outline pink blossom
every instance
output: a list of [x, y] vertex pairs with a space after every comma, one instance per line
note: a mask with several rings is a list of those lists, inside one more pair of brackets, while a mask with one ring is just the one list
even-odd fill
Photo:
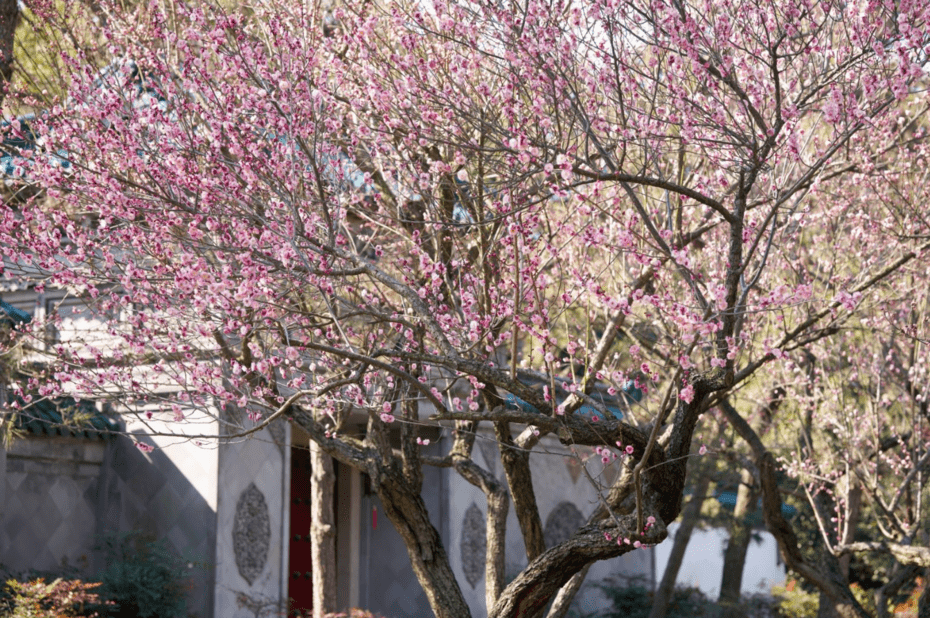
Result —
[[[294, 396], [290, 419], [352, 453], [352, 466], [369, 471], [399, 463], [359, 449], [353, 417], [374, 413], [369, 440], [388, 440], [399, 405], [433, 430], [495, 412], [498, 396], [523, 393], [543, 415], [565, 413], [564, 393], [608, 394], [634, 426], [654, 422], [658, 404], [618, 385], [676, 391], [682, 405], [695, 402], [705, 370], [732, 366], [738, 377], [733, 403], [761, 433], [771, 392], [814, 410], [813, 454], [781, 446], [773, 430], [764, 439], [789, 475], [811, 481], [810, 492], [832, 491], [838, 523], [850, 517], [841, 495], [850, 461], [872, 486], [904, 483], [929, 436], [913, 419], [926, 402], [928, 324], [924, 317], [930, 227], [920, 207], [930, 199], [923, 177], [929, 139], [924, 118], [927, 2], [859, 2], [828, 10], [793, 2], [574, 2], [555, 16], [548, 1], [526, 0], [516, 14], [491, 2], [415, 2], [370, 12], [285, 0], [250, 3], [147, 3], [141, 13], [113, 2], [91, 32], [64, 32], [40, 11], [55, 3], [35, 0], [36, 22], [70, 44], [57, 47], [48, 107], [13, 89], [6, 95], [9, 109], [34, 109], [35, 144], [11, 155], [10, 190], [35, 196], [0, 208], [3, 300], [35, 304], [31, 320], [3, 326], [0, 353], [23, 350], [25, 371], [12, 410], [36, 396], [85, 398], [135, 415], [133, 429], [205, 434], [194, 412], [234, 411], [222, 433], [243, 434]], [[605, 464], [636, 452], [619, 441], [595, 454]], [[796, 434], [797, 419], [771, 404], [772, 425]], [[584, 426], [558, 418], [559, 439], [575, 444]], [[25, 138], [25, 123], [11, 118], [4, 138]], [[525, 424], [530, 408], [509, 400], [504, 408]], [[883, 452], [875, 444], [888, 435], [903, 445]], [[668, 458], [685, 462], [690, 441]], [[549, 442], [529, 439], [528, 448], [543, 452]]]
[[689, 383], [683, 388], [679, 392], [679, 398], [687, 403], [691, 403], [693, 399], [695, 394], [694, 390], [693, 385]]

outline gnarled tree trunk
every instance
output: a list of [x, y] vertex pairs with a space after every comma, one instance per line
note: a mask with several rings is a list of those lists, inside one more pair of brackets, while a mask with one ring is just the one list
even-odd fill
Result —
[[924, 589], [919, 599], [918, 606], [918, 618], [930, 618], [930, 566], [924, 570]]
[[381, 501], [387, 516], [403, 539], [415, 573], [437, 618], [470, 618], [471, 614], [452, 569], [439, 533], [429, 520], [429, 513], [419, 492], [410, 487], [397, 467], [384, 463], [377, 469], [371, 471], [373, 488]]
[[683, 510], [680, 524], [676, 532], [668, 562], [661, 581], [656, 590], [649, 618], [664, 618], [672, 597], [680, 568], [694, 529], [699, 519], [701, 509], [710, 484], [710, 476], [706, 474], [699, 477], [693, 496]]
[[580, 589], [585, 579], [590, 568], [591, 564], [588, 564], [571, 578], [568, 583], [564, 585], [554, 599], [546, 618], [565, 618], [577, 593]]
[[752, 531], [748, 518], [755, 506], [757, 498], [752, 473], [744, 468], [741, 474], [729, 540], [725, 553], [720, 592], [718, 602], [722, 609], [720, 614], [721, 618], [739, 618], [740, 612], [738, 607], [744, 566]]
[[335, 612], [337, 588], [336, 577], [336, 527], [333, 509], [335, 476], [332, 458], [315, 442], [310, 440], [310, 456], [312, 475], [311, 527], [313, 575], [313, 610], [314, 618], [322, 618], [325, 614]]
[[759, 470], [763, 503], [763, 513], [767, 528], [777, 540], [780, 552], [788, 567], [816, 586], [826, 597], [839, 616], [843, 618], [869, 618], [868, 614], [856, 600], [842, 576], [838, 559], [832, 554], [826, 554], [820, 565], [812, 565], [806, 561], [800, 551], [797, 537], [792, 526], [781, 513], [781, 497], [777, 482], [778, 465], [774, 457], [765, 447], [758, 435], [726, 399], [720, 401], [719, 406], [736, 431], [748, 444], [752, 450]]
[[[370, 476], [372, 488], [380, 500], [387, 516], [405, 543], [414, 573], [421, 585], [436, 618], [471, 618], [471, 614], [452, 569], [440, 535], [430, 521], [428, 511], [420, 493], [422, 486], [422, 476], [405, 475], [400, 459], [393, 455], [383, 428], [370, 429], [365, 442], [346, 437], [336, 440], [305, 410], [294, 408], [293, 412], [296, 420], [322, 450], [340, 462], [365, 472]], [[403, 457], [410, 463], [410, 455]]]
[[[671, 430], [663, 438], [663, 447], [652, 449], [646, 436], [634, 430], [627, 433], [625, 439], [633, 449], [633, 457], [651, 463], [641, 478], [642, 513], [637, 514], [636, 496], [627, 491], [622, 504], [607, 502], [614, 510], [614, 516], [585, 525], [569, 540], [541, 554], [503, 591], [496, 605], [489, 613], [489, 618], [519, 617], [529, 616], [541, 611], [552, 597], [579, 571], [592, 562], [616, 557], [637, 549], [639, 544], [650, 545], [663, 541], [667, 535], [667, 524], [675, 520], [681, 512], [683, 491], [687, 472], [687, 461], [696, 422], [710, 393], [732, 385], [732, 372], [712, 371], [704, 374], [694, 374], [689, 379], [694, 395], [689, 403], [679, 399]], [[586, 432], [580, 430], [565, 438], [581, 445]], [[609, 425], [599, 423], [588, 431], [595, 433], [606, 430]], [[594, 444], [613, 443], [617, 437], [605, 442], [603, 434]], [[648, 527], [640, 528], [640, 521], [652, 521]], [[569, 425], [573, 422], [570, 417], [559, 420]]]
[[13, 56], [15, 33], [20, 17], [18, 5], [18, 0], [0, 0], [0, 102], [2, 102], [13, 73]]

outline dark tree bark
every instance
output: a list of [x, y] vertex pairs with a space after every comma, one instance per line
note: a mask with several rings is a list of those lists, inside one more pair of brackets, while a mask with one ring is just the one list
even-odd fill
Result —
[[437, 618], [464, 618], [472, 616], [451, 566], [442, 540], [439, 533], [429, 520], [429, 513], [418, 489], [410, 488], [398, 466], [385, 462], [371, 468], [372, 485], [383, 505], [386, 515], [405, 542], [413, 570], [419, 581]]
[[[592, 564], [588, 564], [571, 578], [557, 593], [550, 607], [547, 618], [564, 618], [567, 614], [575, 597], [581, 588]], [[633, 489], [631, 485], [633, 466], [629, 464], [621, 465], [621, 473], [608, 493], [606, 499], [606, 504], [622, 504], [626, 498], [632, 494]], [[603, 503], [593, 512], [588, 521], [589, 524], [604, 521], [609, 515], [608, 509]]]
[[[495, 606], [489, 614], [489, 618], [518, 617], [533, 615], [543, 610], [550, 599], [578, 572], [590, 563], [615, 557], [637, 549], [632, 545], [618, 544], [615, 534], [626, 533], [635, 528], [637, 518], [635, 512], [618, 518], [619, 527], [610, 520], [584, 526], [569, 540], [546, 551], [534, 561], [506, 588]], [[632, 535], [632, 539], [647, 544], [655, 544], [664, 540], [667, 534], [664, 524], [659, 523], [646, 534]], [[646, 510], [649, 514], [659, 512], [651, 503]]]
[[12, 77], [13, 69], [13, 59], [15, 32], [19, 22], [20, 16], [17, 0], [0, 0], [0, 103], [6, 95], [8, 85]]
[[857, 552], [872, 552], [889, 554], [899, 563], [903, 565], [914, 565], [920, 567], [930, 567], [930, 547], [925, 547], [880, 541], [874, 542], [858, 542], [845, 545], [840, 545], [835, 548], [836, 552], [840, 555]]
[[[642, 477], [642, 518], [654, 517], [655, 524], [646, 531], [639, 528], [635, 491], [611, 491], [624, 497], [623, 502], [615, 505], [609, 496], [607, 501], [615, 516], [583, 526], [571, 539], [541, 554], [504, 590], [495, 606], [489, 613], [489, 618], [500, 618], [506, 616], [531, 616], [542, 610], [551, 598], [579, 571], [591, 562], [617, 557], [636, 549], [635, 542], [650, 545], [660, 542], [667, 537], [667, 524], [675, 520], [680, 513], [687, 470], [687, 458], [697, 420], [710, 394], [732, 385], [733, 373], [715, 371], [704, 374], [695, 374], [689, 379], [695, 393], [690, 403], [679, 400], [671, 428], [660, 448], [653, 449], [648, 459], [650, 464]], [[578, 435], [568, 435], [565, 439], [579, 444]], [[634, 457], [642, 457], [646, 454], [634, 447]], [[618, 543], [618, 539], [630, 538], [631, 544]]]
[[564, 618], [567, 614], [573, 600], [583, 583], [592, 564], [588, 564], [571, 578], [568, 583], [564, 585], [554, 599], [546, 618]]
[[914, 581], [920, 572], [920, 568], [914, 565], [897, 565], [889, 581], [875, 593], [876, 607], [876, 614], [877, 618], [891, 618], [891, 614], [888, 609], [890, 600], [895, 596], [903, 585]]
[[500, 447], [501, 459], [512, 498], [515, 512], [523, 537], [528, 561], [532, 561], [545, 551], [543, 529], [532, 481], [532, 474], [529, 464], [529, 451], [516, 449], [508, 423], [494, 423], [495, 434]]
[[720, 614], [721, 618], [739, 618], [740, 614], [739, 605], [743, 571], [749, 544], [751, 540], [752, 530], [748, 518], [755, 506], [757, 498], [752, 472], [744, 469], [741, 474], [728, 545], [725, 551], [720, 593], [718, 602], [722, 609]]
[[819, 589], [841, 618], [869, 618], [868, 614], [856, 600], [842, 576], [838, 559], [832, 554], [825, 552], [821, 564], [811, 565], [801, 553], [797, 537], [792, 526], [781, 513], [781, 496], [777, 481], [778, 465], [774, 457], [765, 447], [758, 435], [746, 421], [727, 400], [723, 399], [718, 405], [736, 431], [748, 444], [753, 452], [760, 475], [763, 513], [767, 528], [777, 540], [781, 554], [787, 566]]
[[664, 618], [672, 597], [680, 568], [694, 529], [699, 520], [700, 512], [710, 484], [710, 476], [706, 474], [699, 478], [692, 498], [683, 510], [680, 525], [676, 532], [668, 562], [661, 581], [656, 590], [649, 618]]
[[314, 618], [321, 618], [326, 614], [336, 611], [336, 596], [337, 592], [336, 573], [336, 527], [333, 509], [335, 477], [332, 459], [317, 443], [310, 440], [310, 456], [312, 472], [312, 497], [311, 508], [312, 520], [311, 527], [313, 575], [313, 608]]
[[930, 618], [930, 566], [924, 570], [923, 578], [924, 582], [924, 588], [918, 603], [918, 618]]
[[470, 618], [471, 614], [450, 564], [441, 536], [429, 520], [429, 513], [421, 496], [422, 476], [405, 474], [404, 467], [411, 468], [419, 465], [409, 453], [405, 456], [406, 466], [402, 465], [401, 458], [395, 455], [389, 444], [386, 430], [375, 421], [371, 421], [364, 441], [345, 436], [335, 440], [309, 412], [296, 407], [292, 410], [295, 419], [321, 449], [340, 462], [366, 472], [371, 480], [372, 488], [382, 503], [385, 513], [403, 540], [415, 575], [421, 584], [436, 618]]

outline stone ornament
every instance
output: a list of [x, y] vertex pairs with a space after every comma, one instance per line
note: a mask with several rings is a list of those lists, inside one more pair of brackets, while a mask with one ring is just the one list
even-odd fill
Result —
[[269, 550], [271, 531], [268, 507], [263, 494], [253, 482], [241, 493], [237, 502], [233, 528], [233, 546], [236, 564], [239, 574], [251, 585], [263, 571]]
[[466, 511], [463, 519], [460, 546], [461, 552], [462, 567], [466, 580], [473, 590], [484, 575], [486, 555], [486, 526], [484, 514], [473, 501]]
[[562, 501], [552, 510], [546, 520], [544, 531], [544, 539], [547, 547], [553, 547], [569, 539], [584, 522], [584, 518], [582, 514], [575, 505], [567, 501]]

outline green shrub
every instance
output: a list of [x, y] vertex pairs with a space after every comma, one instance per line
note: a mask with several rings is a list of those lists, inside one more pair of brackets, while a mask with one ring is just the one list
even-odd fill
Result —
[[[615, 582], [595, 584], [611, 602], [611, 608], [598, 614], [599, 618], [648, 618], [653, 603], [652, 592], [644, 586], [639, 584], [628, 585], [619, 585]], [[674, 591], [666, 613], [666, 618], [698, 618], [706, 616], [711, 616], [710, 609], [714, 604], [709, 601], [699, 589], [678, 587]]]
[[113, 603], [109, 606], [100, 606], [95, 608], [102, 618], [180, 618], [185, 615], [185, 591], [184, 582], [187, 572], [182, 562], [166, 547], [165, 543], [137, 532], [108, 537], [102, 544], [106, 552], [108, 568], [98, 576], [102, 583], [99, 593], [102, 598]]
[[0, 615], [4, 618], [93, 618], [98, 615], [95, 611], [85, 612], [85, 605], [92, 607], [100, 604], [98, 595], [89, 591], [101, 585], [97, 583], [86, 583], [79, 580], [66, 580], [59, 578], [47, 584], [42, 577], [30, 581], [22, 582], [11, 579], [6, 581], [5, 599], [0, 609]]
[[[776, 586], [773, 591], [780, 614], [786, 618], [817, 618], [819, 609], [819, 593], [815, 591], [807, 591], [795, 580], [789, 580], [784, 587]], [[852, 584], [850, 588], [855, 598], [869, 615], [877, 615], [875, 601], [872, 594], [857, 584]]]
[[877, 610], [874, 596], [870, 591], [863, 588], [854, 582], [850, 587], [853, 594], [856, 599], [869, 615], [877, 615]]
[[[99, 548], [105, 550], [107, 569], [93, 578], [100, 583], [82, 583], [74, 568], [60, 570], [56, 573], [33, 572], [22, 574], [7, 573], [0, 581], [8, 580], [6, 587], [0, 586], [0, 618], [69, 618], [73, 617], [126, 618], [180, 618], [185, 616], [185, 580], [187, 571], [180, 559], [171, 552], [163, 542], [138, 532], [106, 536]], [[54, 578], [51, 584], [44, 582]]]
[[[611, 608], [588, 616], [588, 618], [648, 618], [653, 605], [653, 593], [641, 583], [631, 582], [619, 586], [616, 581], [604, 584], [595, 584], [611, 602]], [[666, 612], [666, 618], [711, 618], [719, 615], [719, 605], [706, 597], [697, 587], [675, 587]], [[758, 618], [775, 618], [779, 616], [776, 599], [766, 595], [743, 595], [739, 604], [742, 615]]]

